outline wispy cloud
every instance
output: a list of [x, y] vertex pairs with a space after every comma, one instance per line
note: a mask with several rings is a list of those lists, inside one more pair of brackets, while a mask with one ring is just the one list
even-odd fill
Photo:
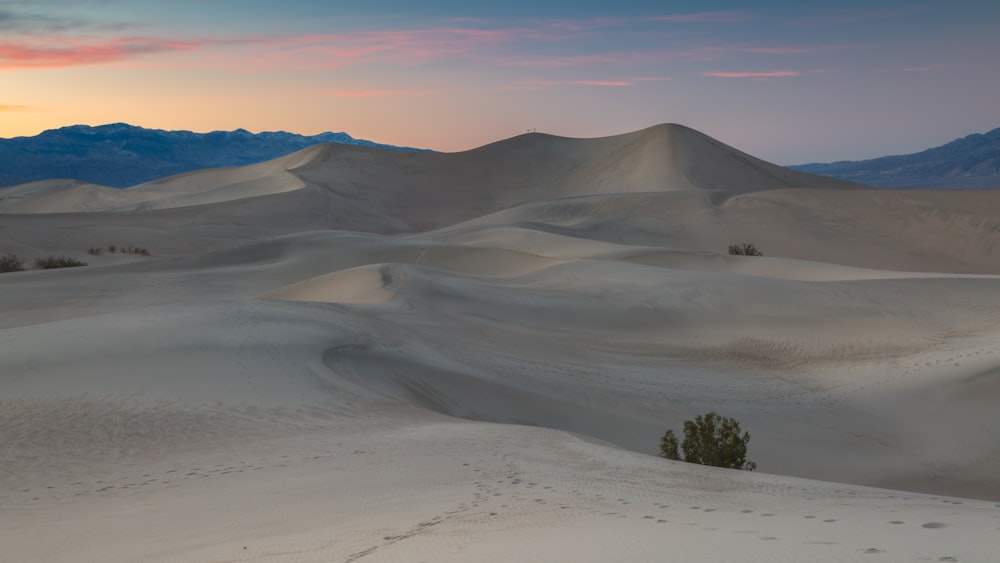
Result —
[[715, 60], [727, 52], [732, 52], [732, 47], [666, 47], [661, 43], [653, 44], [615, 40], [630, 35], [633, 25], [654, 22], [735, 22], [751, 18], [744, 12], [708, 12], [647, 17], [532, 20], [523, 20], [510, 24], [477, 20], [437, 20], [438, 25], [411, 28], [351, 30], [331, 33], [153, 37], [103, 32], [97, 34], [74, 29], [92, 24], [0, 11], [0, 30], [5, 26], [46, 31], [38, 34], [14, 33], [0, 40], [0, 70], [65, 67], [138, 61], [136, 65], [147, 64], [150, 55], [199, 52], [205, 55], [172, 62], [192, 67], [214, 66], [245, 72], [271, 71], [312, 71], [370, 64], [421, 65], [454, 62], [528, 68], [555, 68], [594, 65], [628, 65]]
[[795, 71], [779, 70], [781, 71], [747, 72], [702, 72], [702, 76], [710, 77], [729, 78], [765, 78], [794, 77], [801, 76], [801, 72]]
[[[534, 66], [530, 59], [518, 60], [516, 54], [523, 45], [533, 42], [555, 43], [571, 40], [572, 32], [561, 32], [552, 28], [515, 27], [497, 28], [463, 27], [430, 27], [428, 28], [352, 31], [325, 34], [260, 36], [242, 38], [246, 43], [255, 45], [257, 49], [247, 49], [219, 58], [221, 65], [227, 61], [244, 70], [271, 70], [275, 69], [304, 71], [340, 68], [368, 64], [395, 64], [410, 65], [431, 64], [448, 61], [457, 61]], [[577, 55], [571, 55], [561, 62], [548, 61], [537, 66], [569, 66], [582, 63], [571, 60]], [[219, 38], [220, 44], [227, 39]]]
[[[20, 36], [13, 39], [0, 39], [0, 70], [32, 68], [52, 68], [111, 63], [158, 53], [212, 51], [211, 56], [189, 61], [191, 66], [213, 65], [248, 71], [284, 70], [309, 71], [375, 63], [416, 65], [448, 61], [470, 61], [501, 65], [546, 68], [602, 63], [621, 63], [629, 61], [629, 54], [556, 54], [540, 56], [522, 55], [521, 45], [531, 42], [557, 43], [571, 40], [572, 32], [562, 33], [552, 28], [498, 28], [451, 27], [401, 30], [355, 31], [328, 34], [282, 35], [215, 36], [168, 39], [152, 37], [123, 37], [101, 38], [53, 35], [32, 37]], [[244, 47], [236, 50], [227, 47]]]
[[0, 112], [15, 112], [32, 111], [36, 109], [31, 106], [20, 105], [0, 104]]
[[[153, 53], [216, 50], [213, 60], [221, 64], [229, 62], [246, 70], [288, 69], [303, 70], [330, 68], [374, 62], [392, 62], [406, 64], [485, 57], [502, 45], [516, 45], [528, 42], [554, 42], [570, 40], [575, 33], [548, 26], [530, 27], [430, 27], [426, 28], [350, 31], [339, 33], [294, 35], [205, 36], [181, 38], [118, 36], [114, 33], [98, 36], [76, 29], [78, 23], [57, 21], [40, 15], [36, 18], [0, 11], [0, 30], [15, 27], [18, 31], [0, 39], [0, 69], [64, 67], [115, 62]], [[228, 46], [244, 46], [243, 50], [223, 52]], [[203, 66], [208, 58], [190, 62], [193, 66]], [[25, 33], [29, 29], [40, 33]]]
[[26, 42], [0, 41], [0, 70], [32, 68], [53, 68], [108, 63], [154, 53], [197, 50], [203, 46], [195, 42], [173, 41], [144, 38], [115, 38], [100, 40], [62, 40], [62, 44], [53, 44], [42, 46]]

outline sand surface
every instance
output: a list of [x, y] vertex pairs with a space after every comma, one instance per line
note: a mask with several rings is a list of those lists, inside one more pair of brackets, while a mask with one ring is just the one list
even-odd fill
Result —
[[[777, 168], [681, 126], [660, 126], [617, 137], [578, 140], [530, 134], [461, 153], [429, 155], [326, 144], [254, 166], [196, 172], [123, 190], [53, 180], [0, 190], [0, 250], [31, 259], [60, 253], [87, 261], [87, 268], [0, 273], [0, 544], [11, 561], [990, 561], [1000, 543], [1000, 442], [994, 437], [1000, 418], [1000, 192], [881, 191]], [[655, 456], [662, 432], [710, 409], [742, 421], [759, 472], [747, 473], [668, 461]], [[726, 248], [735, 242], [754, 242], [766, 257], [728, 256]], [[111, 245], [146, 247], [151, 255], [86, 251]]]

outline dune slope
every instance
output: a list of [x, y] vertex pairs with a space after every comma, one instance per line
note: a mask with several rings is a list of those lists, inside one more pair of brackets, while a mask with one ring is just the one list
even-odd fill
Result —
[[[89, 267], [0, 274], [0, 540], [13, 560], [234, 560], [291, 561], [659, 560], [667, 537], [673, 558], [689, 561], [916, 560], [988, 560], [1000, 528], [1000, 447], [992, 437], [1000, 388], [999, 201], [994, 192], [883, 192], [781, 169], [681, 126], [667, 125], [598, 140], [530, 134], [454, 155], [321, 146], [258, 166], [193, 173], [122, 191], [59, 184], [13, 187], [0, 202], [0, 251], [31, 258], [59, 253], [87, 260]], [[751, 434], [750, 455], [761, 471], [748, 473], [666, 461], [655, 456], [662, 432], [710, 409], [739, 419]], [[766, 257], [728, 256], [726, 247], [755, 241]], [[151, 255], [108, 251], [108, 244], [145, 246]]]

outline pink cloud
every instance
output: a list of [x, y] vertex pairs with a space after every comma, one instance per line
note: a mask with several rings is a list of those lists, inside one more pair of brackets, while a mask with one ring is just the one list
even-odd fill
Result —
[[[734, 48], [727, 46], [686, 49], [641, 48], [619, 52], [594, 52], [581, 54], [578, 41], [596, 34], [607, 40], [607, 34], [628, 33], [632, 24], [652, 22], [733, 22], [751, 19], [747, 13], [734, 11], [707, 12], [641, 17], [524, 20], [514, 25], [504, 25], [494, 21], [471, 19], [438, 20], [444, 25], [406, 29], [382, 29], [296, 35], [263, 34], [239, 36], [218, 35], [187, 37], [178, 40], [138, 37], [124, 37], [101, 39], [53, 35], [49, 36], [31, 35], [15, 40], [0, 40], [0, 70], [35, 68], [54, 68], [114, 63], [139, 68], [166, 64], [173, 67], [225, 68], [236, 72], [281, 71], [313, 71], [372, 64], [418, 65], [457, 61], [475, 64], [541, 69], [601, 65], [624, 65], [659, 64], [675, 61], [699, 61], [716, 60]], [[197, 57], [151, 59], [150, 55], [199, 52]], [[561, 42], [574, 48], [557, 49]], [[775, 52], [762, 47], [762, 52]]]
[[[571, 44], [594, 33], [607, 34], [609, 27], [624, 26], [651, 18], [593, 18], [589, 19], [524, 21], [521, 26], [489, 27], [489, 22], [457, 20], [445, 20], [449, 25], [411, 29], [390, 29], [295, 35], [202, 36], [172, 40], [138, 37], [101, 39], [36, 35], [17, 40], [0, 41], [0, 70], [35, 68], [54, 68], [113, 63], [144, 67], [165, 62], [150, 61], [149, 55], [200, 52], [197, 58], [171, 59], [166, 62], [175, 66], [227, 68], [239, 72], [279, 70], [290, 71], [312, 71], [376, 63], [414, 65], [452, 61], [526, 68], [556, 68], [592, 65], [621, 65], [660, 64], [665, 62], [716, 60], [732, 47], [706, 47], [691, 49], [637, 49], [633, 51], [580, 54], [578, 48], [556, 52], [549, 48], [534, 48], [533, 43]], [[679, 22], [740, 21], [751, 17], [741, 12], [703, 12], [691, 14], [656, 16], [654, 20]]]
[[[365, 31], [298, 36], [254, 37], [253, 42], [269, 49], [249, 56], [255, 70], [274, 69], [309, 70], [342, 67], [377, 62], [417, 64], [448, 59], [487, 60], [500, 45], [533, 40], [554, 40], [558, 38], [542, 30], [518, 28], [483, 29], [479, 28], [444, 27], [426, 29]], [[240, 55], [242, 64], [248, 55]]]
[[792, 77], [801, 76], [801, 73], [796, 71], [767, 71], [763, 72], [702, 72], [702, 76], [710, 77], [731, 78], [763, 78]]
[[144, 38], [117, 38], [98, 41], [87, 42], [68, 39], [53, 39], [44, 46], [8, 41], [0, 42], [0, 70], [6, 70], [30, 68], [56, 68], [114, 62], [152, 53], [195, 50], [203, 46], [195, 42], [172, 41]]
[[358, 31], [335, 34], [230, 36], [212, 36], [181, 40], [134, 37], [99, 39], [58, 36], [34, 36], [17, 40], [0, 41], [0, 70], [31, 68], [55, 68], [120, 62], [149, 54], [216, 49], [232, 46], [255, 47], [259, 49], [216, 56], [215, 62], [230, 60], [239, 65], [249, 60], [256, 68], [280, 68], [305, 69], [330, 68], [373, 61], [420, 62], [432, 59], [455, 58], [483, 52], [499, 44], [530, 40], [555, 40], [561, 38], [550, 29], [514, 28], [487, 29], [468, 27], [443, 27], [411, 30]]
[[35, 109], [29, 106], [19, 105], [8, 105], [0, 104], [0, 112], [12, 112], [31, 111]]

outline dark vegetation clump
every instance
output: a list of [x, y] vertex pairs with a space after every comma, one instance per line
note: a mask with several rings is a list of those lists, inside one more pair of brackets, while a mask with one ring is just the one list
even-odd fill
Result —
[[728, 251], [730, 255], [747, 256], [763, 256], [763, 253], [752, 243], [743, 243], [741, 244], [734, 244], [730, 245]]
[[148, 256], [150, 255], [149, 251], [145, 248], [140, 247], [136, 246], [124, 246], [120, 249], [122, 253], [126, 253], [142, 255]]
[[52, 256], [44, 258], [39, 258], [34, 261], [34, 268], [39, 269], [52, 269], [76, 267], [87, 266], [87, 263], [74, 258], [60, 255], [61, 256]]
[[704, 415], [699, 415], [693, 420], [684, 421], [684, 439], [680, 444], [672, 429], [668, 429], [661, 439], [660, 456], [669, 459], [720, 467], [752, 471], [757, 467], [755, 463], [746, 459], [750, 436], [747, 431], [741, 435], [739, 422], [733, 418], [723, 417], [714, 412], [710, 412]]
[[[36, 258], [32, 263], [33, 269], [55, 269], [87, 266], [87, 263], [75, 258], [63, 255]], [[25, 261], [14, 253], [0, 255], [0, 273], [23, 271], [25, 267]], [[107, 246], [107, 251], [112, 253], [119, 252], [147, 256], [151, 255], [148, 249], [138, 246], [119, 246], [111, 244]], [[92, 247], [86, 250], [88, 254], [96, 256], [103, 255], [106, 250], [101, 247]]]
[[149, 256], [150, 252], [145, 248], [133, 245], [131, 246], [123, 246], [119, 247], [113, 244], [109, 244], [107, 248], [110, 253], [114, 253], [119, 252], [126, 254], [136, 254], [140, 255]]
[[23, 260], [13, 253], [8, 253], [0, 257], [0, 273], [15, 272], [25, 270]]

